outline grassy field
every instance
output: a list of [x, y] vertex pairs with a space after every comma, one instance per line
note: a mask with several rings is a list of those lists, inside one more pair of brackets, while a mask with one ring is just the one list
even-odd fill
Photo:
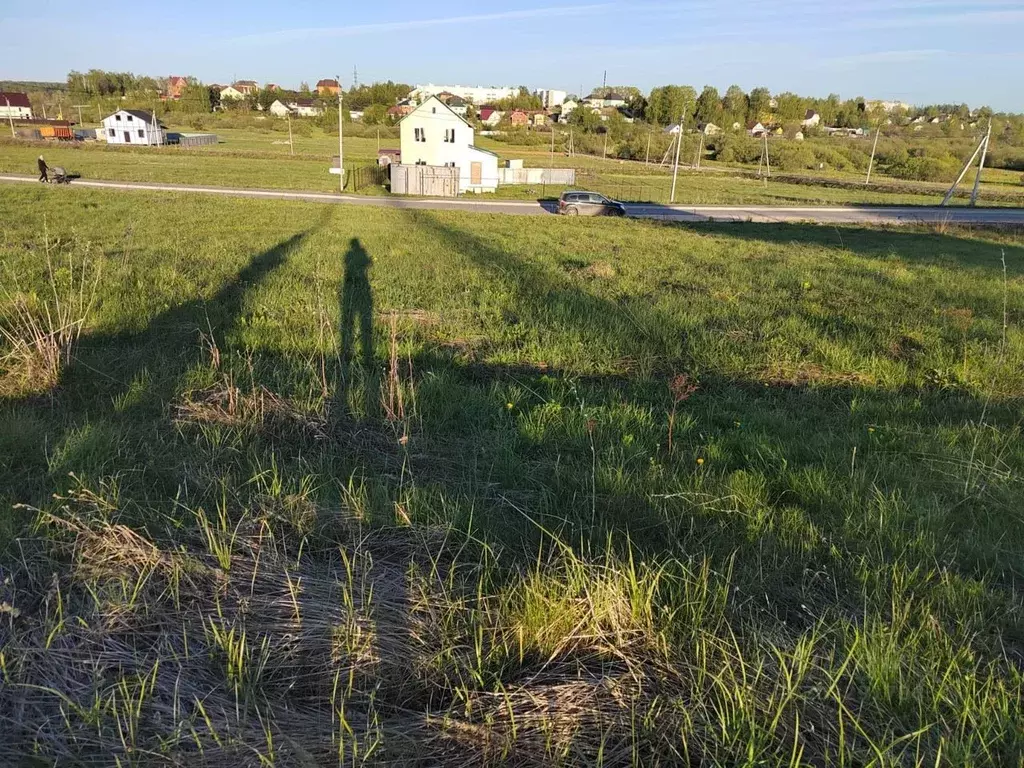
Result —
[[[300, 123], [295, 139], [295, 155], [291, 155], [283, 123], [269, 120], [265, 129], [214, 128], [222, 142], [215, 146], [184, 149], [176, 147], [136, 149], [89, 144], [73, 147], [66, 145], [31, 146], [0, 139], [0, 173], [32, 173], [37, 155], [42, 151], [51, 165], [58, 165], [92, 179], [318, 191], [333, 191], [338, 178], [327, 173], [331, 158], [337, 156], [337, 137]], [[794, 173], [772, 180], [754, 178], [752, 170], [709, 163], [703, 171], [684, 170], [678, 179], [677, 203], [697, 205], [730, 204], [828, 205], [833, 204], [934, 205], [941, 201], [948, 185], [890, 180], [877, 173], [872, 187], [864, 187], [859, 176], [839, 173], [816, 175]], [[554, 164], [578, 169], [577, 187], [599, 191], [618, 199], [666, 203], [670, 200], [671, 178], [670, 168], [582, 155], [570, 157], [556, 153]], [[981, 189], [982, 205], [1024, 205], [1024, 188], [1008, 182], [1006, 172], [991, 171]], [[355, 168], [374, 164], [378, 148], [398, 147], [398, 139], [349, 137], [345, 141], [346, 168]], [[479, 144], [507, 158], [522, 158], [528, 166], [547, 167], [553, 160], [544, 148], [511, 145], [480, 137]], [[507, 199], [556, 198], [566, 187], [524, 185], [502, 187], [496, 195]], [[373, 195], [386, 192], [379, 185], [356, 190]], [[966, 204], [969, 190], [966, 186], [952, 204]], [[171, 129], [192, 130], [173, 125]]]
[[1024, 756], [1024, 527], [1024, 331], [1024, 242], [1006, 234], [762, 225], [674, 225], [628, 220], [564, 220], [367, 209], [262, 201], [1, 187], [0, 361], [0, 764], [376, 765], [1018, 765]]

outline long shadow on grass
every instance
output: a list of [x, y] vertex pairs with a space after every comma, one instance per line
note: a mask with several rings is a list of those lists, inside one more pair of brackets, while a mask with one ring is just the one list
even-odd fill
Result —
[[[1024, 575], [1024, 542], [1012, 531], [1024, 455], [1013, 444], [1022, 416], [1019, 402], [975, 397], [961, 388], [893, 391], [833, 379], [765, 383], [705, 373], [698, 394], [680, 408], [683, 423], [672, 452], [667, 452], [668, 372], [687, 370], [689, 361], [684, 335], [671, 318], [640, 302], [615, 302], [596, 297], [539, 266], [425, 213], [410, 216], [416, 232], [436, 239], [486, 273], [509, 294], [509, 312], [545, 333], [576, 335], [587, 349], [615, 349], [629, 358], [647, 357], [659, 363], [646, 371], [584, 377], [544, 366], [500, 366], [425, 354], [414, 362], [421, 375], [445, 373], [445, 391], [436, 394], [462, 404], [456, 412], [441, 408], [424, 416], [424, 434], [478, 434], [473, 450], [467, 447], [446, 487], [478, 489], [491, 483], [491, 497], [502, 512], [490, 518], [475, 511], [474, 523], [507, 540], [518, 514], [533, 521], [518, 532], [529, 543], [529, 524], [555, 531], [591, 550], [611, 538], [647, 552], [675, 555], [709, 553], [721, 564], [740, 552], [737, 574], [747, 591], [770, 595], [788, 622], [807, 615], [803, 608], [825, 599], [811, 594], [826, 584], [827, 598], [846, 603], [860, 580], [854, 563], [913, 563], [929, 569], [939, 562], [972, 578], [985, 574], [1011, 585]], [[990, 464], [968, 450], [950, 451], [947, 434], [982, 423], [1006, 436], [1005, 444], [986, 451]], [[499, 417], [483, 412], [506, 392], [520, 393], [514, 416]], [[653, 426], [638, 416], [635, 424], [602, 424], [602, 415], [624, 410], [653, 416]], [[430, 391], [421, 392], [421, 405], [432, 401]]]
[[[294, 234], [255, 256], [208, 299], [197, 299], [176, 305], [153, 317], [142, 331], [126, 333], [97, 333], [82, 337], [51, 396], [0, 400], [0, 408], [32, 417], [37, 441], [0, 479], [10, 484], [9, 498], [29, 502], [39, 495], [47, 466], [55, 473], [74, 471], [83, 464], [94, 465], [100, 460], [111, 461], [110, 474], [117, 475], [127, 466], [144, 466], [150, 486], [163, 484], [173, 497], [175, 484], [173, 455], [159, 455], [163, 445], [156, 435], [143, 435], [168, 416], [167, 410], [182, 379], [205, 354], [219, 355], [215, 343], [239, 321], [246, 296], [283, 263], [311, 232]], [[121, 433], [137, 432], [140, 455], [132, 457], [120, 455]], [[205, 334], [210, 348], [204, 350], [200, 334]]]
[[959, 233], [985, 232], [987, 228], [964, 225], [951, 225], [946, 233], [939, 231], [925, 231], [905, 226], [888, 227], [835, 226], [787, 223], [776, 224], [703, 222], [657, 222], [650, 225], [685, 229], [696, 234], [721, 236], [733, 239], [785, 245], [807, 245], [830, 249], [839, 248], [864, 257], [884, 260], [893, 259], [940, 267], [952, 267], [1001, 276], [1003, 268], [999, 251], [1005, 251], [1007, 276], [1013, 278], [1024, 274], [1024, 247], [971, 237], [957, 237]]

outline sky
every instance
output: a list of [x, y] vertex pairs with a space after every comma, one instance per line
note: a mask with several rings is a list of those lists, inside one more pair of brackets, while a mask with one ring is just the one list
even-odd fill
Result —
[[405, 0], [366, 2], [317, 0], [148, 3], [107, 6], [51, 0], [0, 0], [0, 80], [63, 80], [69, 70], [105, 69], [157, 76], [192, 75], [208, 83], [250, 79], [293, 87], [337, 74], [348, 87], [357, 67], [359, 83], [390, 79], [411, 84], [512, 85], [588, 92], [607, 76], [608, 85], [634, 85], [645, 91], [662, 84], [714, 85], [723, 92], [731, 84], [818, 96], [901, 100], [913, 104], [962, 103], [1024, 113], [1024, 0], [784, 0], [657, 0], [626, 2], [591, 0], [492, 0], [486, 4], [455, 0], [439, 3]]

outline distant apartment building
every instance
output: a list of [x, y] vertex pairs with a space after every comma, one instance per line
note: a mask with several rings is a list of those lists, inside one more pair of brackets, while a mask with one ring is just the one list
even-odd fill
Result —
[[474, 104], [479, 105], [499, 101], [513, 97], [519, 93], [519, 89], [515, 87], [440, 85], [427, 84], [425, 85], [417, 85], [410, 95], [418, 101], [423, 101], [432, 96], [437, 96], [443, 93], [451, 94]]
[[542, 104], [545, 109], [551, 109], [555, 107], [560, 106], [565, 102], [568, 97], [568, 92], [561, 90], [543, 89], [537, 91], [537, 95], [541, 100]]

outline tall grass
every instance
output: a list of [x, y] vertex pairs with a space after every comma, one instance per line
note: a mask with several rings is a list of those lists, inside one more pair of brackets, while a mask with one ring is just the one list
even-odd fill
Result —
[[0, 348], [0, 391], [41, 393], [48, 391], [57, 385], [88, 320], [96, 298], [103, 260], [92, 253], [89, 244], [52, 242], [44, 219], [41, 253], [36, 256], [45, 260], [47, 280], [44, 290], [36, 292], [36, 286], [22, 286], [22, 280], [10, 264], [5, 264], [4, 279], [0, 288], [0, 339], [6, 348]]

